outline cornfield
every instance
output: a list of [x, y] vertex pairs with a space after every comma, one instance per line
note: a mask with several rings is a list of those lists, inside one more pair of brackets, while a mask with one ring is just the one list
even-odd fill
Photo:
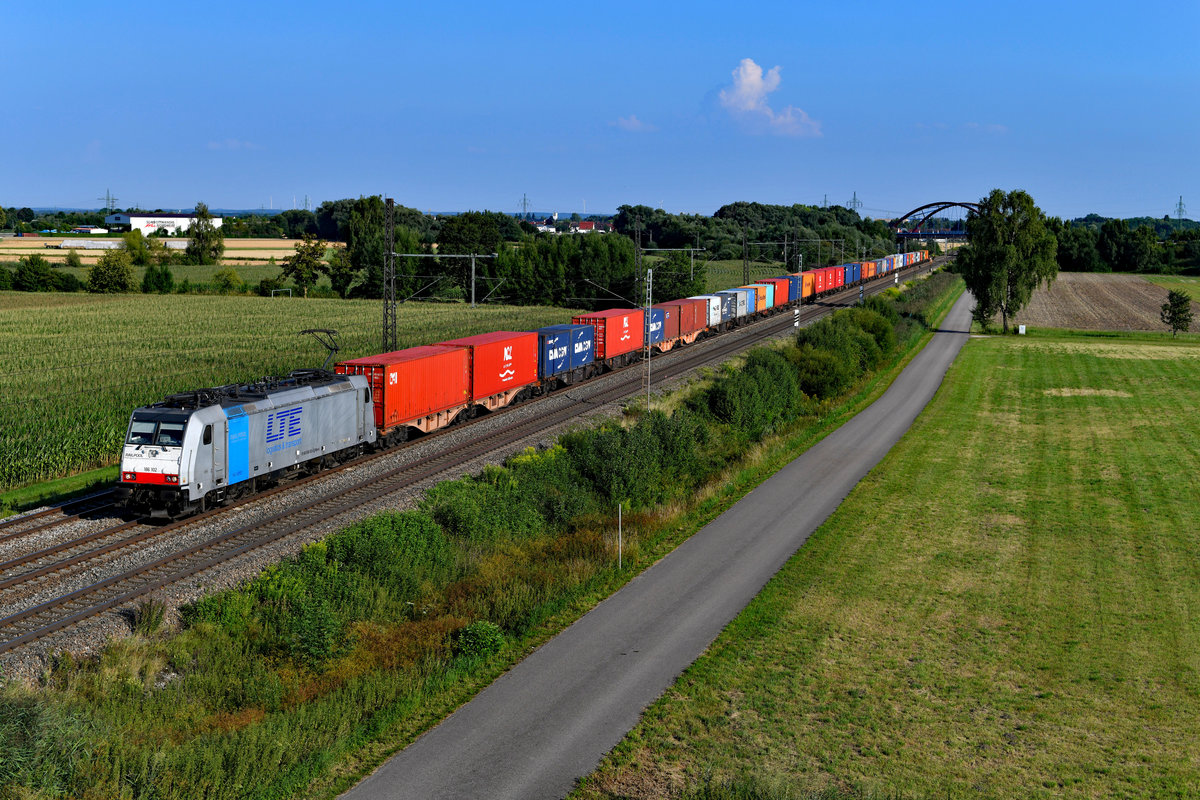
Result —
[[[0, 352], [4, 366], [0, 378], [0, 491], [117, 462], [131, 409], [159, 400], [169, 393], [284, 374], [296, 368], [320, 367], [327, 353], [313, 337], [297, 335], [304, 328], [325, 328], [339, 330], [340, 360], [379, 352], [382, 310], [378, 301], [175, 295], [129, 295], [107, 296], [0, 292]], [[397, 330], [400, 348], [495, 330], [525, 330], [569, 320], [571, 311], [554, 308], [407, 303], [399, 308]]]

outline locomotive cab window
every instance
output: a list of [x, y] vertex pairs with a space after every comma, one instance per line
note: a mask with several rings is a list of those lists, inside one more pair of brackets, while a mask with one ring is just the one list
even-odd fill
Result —
[[182, 445], [185, 423], [181, 422], [174, 422], [164, 421], [160, 423], [158, 435], [155, 443], [160, 446], [171, 446], [176, 447]]
[[134, 420], [131, 424], [127, 443], [134, 445], [148, 445], [154, 442], [156, 423], [152, 421], [138, 420]]
[[205, 426], [203, 436], [203, 444], [208, 445], [212, 443], [212, 425], [210, 424]]

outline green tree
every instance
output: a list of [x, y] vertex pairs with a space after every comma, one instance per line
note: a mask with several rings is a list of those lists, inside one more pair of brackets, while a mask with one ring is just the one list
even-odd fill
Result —
[[82, 260], [75, 248], [71, 248], [68, 253], [65, 259], [65, 266], [69, 268], [81, 269], [83, 265]]
[[219, 294], [228, 294], [241, 292], [244, 288], [244, 283], [236, 271], [232, 267], [227, 267], [214, 272], [212, 284]]
[[360, 197], [351, 208], [346, 226], [347, 251], [351, 267], [356, 274], [362, 276], [362, 280], [354, 289], [354, 295], [375, 298], [382, 297], [383, 289], [385, 207], [381, 196], [374, 195], [369, 197]]
[[0, 205], [0, 229], [2, 229], [6, 226], [7, 222], [7, 215], [5, 209]]
[[[486, 255], [497, 253], [502, 240], [501, 230], [495, 215], [489, 212], [478, 212], [470, 211], [448, 218], [443, 224], [438, 236], [438, 253], [467, 255], [471, 254]], [[446, 260], [441, 266], [441, 273], [452, 277], [456, 285], [468, 291], [471, 283], [471, 259], [456, 258]], [[496, 279], [495, 266], [490, 259], [476, 259], [475, 269], [477, 278]]]
[[189, 230], [190, 240], [185, 251], [189, 263], [202, 265], [219, 264], [225, 248], [224, 235], [219, 227], [214, 224], [214, 218], [205, 203], [197, 203], [195, 210], [195, 221]]
[[282, 276], [291, 279], [302, 291], [303, 296], [307, 297], [308, 289], [315, 285], [322, 274], [328, 273], [329, 269], [324, 260], [326, 243], [312, 233], [304, 232], [300, 242], [295, 243], [293, 255], [285, 259], [282, 269]]
[[327, 270], [333, 290], [342, 298], [348, 297], [353, 283], [356, 277], [356, 273], [351, 264], [346, 248], [336, 246], [332, 251], [328, 261]]
[[1188, 332], [1193, 316], [1190, 306], [1191, 302], [1190, 296], [1185, 292], [1173, 290], [1168, 293], [1168, 300], [1161, 308], [1160, 318], [1171, 330], [1173, 337], [1180, 331]]
[[54, 291], [57, 287], [54, 270], [48, 261], [39, 254], [34, 253], [19, 259], [17, 267], [13, 276], [12, 287], [19, 291], [31, 292], [46, 291]]
[[1084, 227], [1066, 226], [1059, 225], [1059, 230], [1054, 231], [1058, 243], [1057, 256], [1060, 271], [1083, 272], [1099, 272], [1110, 271], [1107, 265], [1101, 260], [1097, 247], [1097, 232]]
[[169, 266], [152, 264], [146, 268], [143, 278], [142, 287], [143, 293], [151, 293], [168, 294], [174, 290], [174, 278]]
[[152, 261], [152, 256], [148, 245], [140, 230], [134, 229], [122, 235], [126, 251], [129, 253], [131, 262], [134, 266], [148, 266]]
[[89, 269], [86, 285], [87, 291], [93, 293], [122, 293], [131, 291], [134, 284], [134, 272], [129, 253], [121, 248], [120, 250], [107, 250], [93, 267]]
[[667, 258], [655, 265], [653, 274], [652, 299], [657, 303], [705, 293], [706, 273], [702, 258], [694, 269], [689, 254], [684, 252], [670, 252]]
[[1153, 227], [1145, 226], [1131, 228], [1125, 220], [1110, 219], [1101, 224], [1097, 242], [1097, 248], [1100, 259], [1115, 271], [1151, 272], [1159, 269], [1160, 264], [1158, 239]]
[[276, 217], [279, 225], [283, 228], [285, 235], [289, 238], [301, 238], [304, 233], [317, 234], [318, 230], [317, 217], [313, 212], [301, 209], [290, 209], [282, 212]]
[[997, 188], [981, 200], [979, 213], [971, 212], [967, 221], [968, 244], [960, 250], [956, 265], [976, 300], [975, 319], [982, 321], [991, 319], [997, 312], [1001, 314], [1004, 332], [1008, 331], [1008, 320], [1027, 303], [1034, 289], [1044, 282], [1051, 283], [1057, 275], [1056, 240], [1047, 228], [1044, 215], [1027, 192], [1016, 190], [1008, 193]]

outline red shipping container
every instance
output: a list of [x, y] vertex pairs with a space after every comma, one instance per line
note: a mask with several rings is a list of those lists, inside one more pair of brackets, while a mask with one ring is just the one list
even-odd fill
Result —
[[706, 301], [687, 298], [677, 301], [681, 309], [680, 326], [680, 335], [684, 336], [707, 329], [708, 324], [708, 305]]
[[826, 289], [826, 268], [819, 268], [813, 271], [814, 285], [814, 294], [822, 294]]
[[664, 312], [663, 329], [663, 340], [670, 341], [678, 338], [680, 332], [679, 321], [679, 309], [676, 304], [666, 303], [660, 303], [652, 305], [652, 308], [660, 309]]
[[704, 301], [688, 299], [672, 300], [657, 306], [671, 311], [678, 321], [673, 327], [675, 331], [674, 335], [667, 333], [667, 338], [674, 338], [680, 336], [689, 336], [707, 327], [707, 303]]
[[594, 312], [572, 318], [572, 322], [578, 324], [591, 324], [595, 329], [596, 360], [604, 360], [642, 349], [644, 342], [644, 311], [640, 309], [612, 309], [606, 311]]
[[776, 306], [780, 306], [785, 305], [794, 299], [790, 297], [790, 281], [779, 278], [768, 278], [760, 281], [760, 283], [775, 285], [775, 292], [774, 297]]
[[335, 367], [336, 374], [357, 374], [367, 376], [370, 381], [375, 408], [375, 426], [384, 431], [469, 402], [470, 375], [468, 354], [460, 348], [427, 345], [338, 363]]
[[438, 343], [442, 345], [463, 348], [470, 352], [472, 382], [470, 397], [473, 402], [529, 385], [537, 382], [538, 352], [538, 337], [536, 332], [506, 332], [502, 331], [482, 334]]

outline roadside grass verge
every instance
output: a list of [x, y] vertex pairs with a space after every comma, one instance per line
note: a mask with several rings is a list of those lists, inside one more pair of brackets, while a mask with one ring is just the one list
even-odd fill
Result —
[[[668, 416], [658, 412], [566, 435], [551, 451], [523, 453], [479, 476], [441, 484], [428, 494], [418, 511], [380, 515], [334, 535], [263, 573], [240, 590], [217, 593], [184, 610], [185, 630], [114, 642], [98, 659], [80, 665], [65, 657], [47, 671], [40, 691], [12, 687], [0, 696], [0, 729], [38, 731], [35, 737], [0, 738], [0, 785], [32, 795], [83, 794], [130, 797], [328, 797], [345, 788], [485, 686], [508, 667], [662, 556], [781, 465], [835, 428], [843, 417], [878, 396], [928, 335], [923, 324], [903, 319], [901, 345], [840, 399], [804, 400], [772, 431], [760, 431], [754, 420], [723, 421], [706, 415], [697, 396]], [[748, 382], [747, 374], [772, 375], [786, 356], [758, 353], [715, 383], [750, 392], [773, 381]], [[962, 291], [960, 280], [946, 275], [917, 285], [938, 308]], [[624, 571], [616, 570], [614, 505], [626, 502]], [[765, 411], [779, 410], [781, 398], [746, 394]], [[64, 745], [38, 750], [38, 741], [60, 742]]]
[[664, 696], [573, 796], [577, 798], [706, 797], [1180, 797], [1200, 794], [1200, 625], [1200, 507], [1195, 476], [1200, 469], [1199, 342], [1121, 334], [1092, 336], [1035, 331], [1033, 336], [975, 339], [964, 348], [934, 400], [908, 433], [766, 588]]

